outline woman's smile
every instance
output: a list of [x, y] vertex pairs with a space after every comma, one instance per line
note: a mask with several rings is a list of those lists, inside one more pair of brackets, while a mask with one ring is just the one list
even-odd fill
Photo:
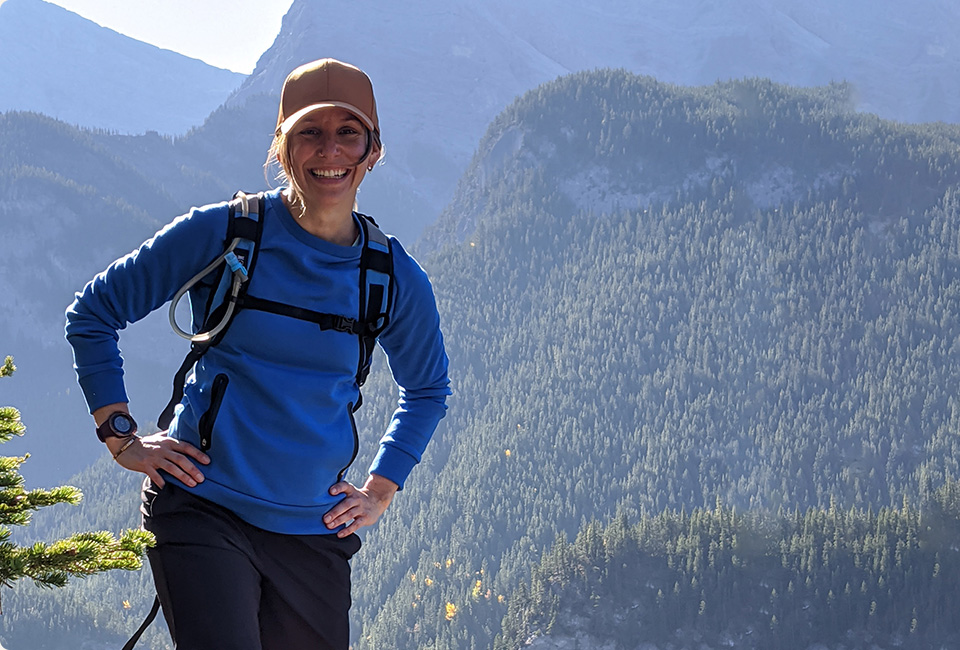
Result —
[[310, 170], [310, 174], [316, 178], [327, 179], [340, 179], [346, 176], [349, 170], [345, 168], [340, 168], [336, 169], [314, 169]]

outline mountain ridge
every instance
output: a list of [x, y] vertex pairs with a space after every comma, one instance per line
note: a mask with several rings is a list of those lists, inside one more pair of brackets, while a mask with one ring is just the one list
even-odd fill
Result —
[[40, 0], [5, 0], [0, 7], [0, 85], [7, 90], [0, 96], [0, 111], [18, 110], [38, 112], [70, 123], [117, 133], [143, 133], [149, 131], [175, 135], [183, 134], [199, 124], [240, 84], [245, 75], [212, 67], [203, 62], [129, 38], [60, 7]]
[[[511, 103], [489, 127], [449, 206], [424, 234], [414, 250], [425, 252], [442, 248], [447, 241], [463, 242], [476, 228], [485, 208], [491, 207], [490, 193], [503, 190], [502, 184], [521, 185], [530, 172], [556, 177], [563, 200], [561, 212], [591, 211], [600, 214], [677, 202], [681, 196], [702, 193], [735, 174], [744, 185], [744, 196], [754, 208], [766, 209], [803, 200], [812, 191], [852, 183], [869, 171], [847, 151], [845, 160], [831, 159], [834, 149], [842, 148], [841, 139], [853, 140], [886, 127], [896, 128], [897, 123], [853, 110], [852, 88], [848, 83], [800, 89], [758, 78], [693, 87], [678, 86], [622, 70], [604, 71], [607, 89], [616, 95], [636, 92], [626, 88], [641, 78], [646, 87], [616, 123], [598, 107], [581, 117], [578, 124], [565, 123], [557, 138], [546, 125], [554, 111], [546, 106], [539, 122], [524, 118], [523, 113], [536, 101], [574, 79], [595, 80], [595, 72], [576, 73], [546, 84]], [[751, 140], [760, 139], [775, 126], [768, 121], [776, 108], [770, 104], [785, 92], [792, 95], [787, 119], [796, 120], [791, 128], [801, 130], [807, 140], [756, 155], [749, 149]], [[949, 155], [960, 143], [956, 126], [933, 123], [915, 126], [905, 140], [888, 146], [893, 149], [916, 147], [917, 138], [926, 137], [938, 140], [936, 156]], [[612, 154], [624, 159], [628, 150], [639, 152], [626, 165], [596, 165], [597, 154], [588, 141], [598, 128]], [[888, 217], [896, 211], [896, 195], [889, 190], [871, 196], [875, 209]], [[667, 124], [684, 131], [682, 143], [647, 138], [646, 134]], [[818, 124], [824, 111], [850, 119], [849, 135]], [[923, 179], [934, 196], [939, 182], [955, 182], [935, 175]], [[686, 128], [684, 121], [710, 120], [711, 135], [702, 126]], [[885, 151], [879, 150], [861, 154], [871, 162], [883, 159]], [[730, 141], [739, 137], [748, 141], [738, 150], [729, 149]], [[679, 158], [673, 150], [681, 146], [687, 157]]]

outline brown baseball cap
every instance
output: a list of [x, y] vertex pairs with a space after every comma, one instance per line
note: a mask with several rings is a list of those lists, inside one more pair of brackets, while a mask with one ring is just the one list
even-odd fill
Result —
[[305, 116], [319, 109], [331, 107], [344, 108], [357, 116], [374, 135], [378, 144], [380, 140], [379, 124], [372, 84], [367, 75], [357, 67], [331, 58], [324, 58], [300, 66], [288, 75], [283, 85], [277, 125], [277, 134], [286, 134]]

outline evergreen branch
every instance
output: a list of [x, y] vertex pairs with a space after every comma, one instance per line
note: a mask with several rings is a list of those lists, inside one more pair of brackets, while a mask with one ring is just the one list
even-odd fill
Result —
[[38, 489], [32, 490], [25, 495], [26, 499], [25, 507], [36, 509], [61, 503], [67, 503], [71, 505], [78, 505], [82, 499], [82, 493], [78, 488], [71, 486], [61, 486], [50, 490]]
[[15, 436], [22, 436], [25, 431], [25, 427], [22, 423], [20, 413], [16, 408], [9, 406], [0, 407], [0, 442], [5, 442], [11, 439]]
[[[63, 503], [77, 505], [82, 499], [82, 494], [77, 488], [70, 486], [63, 486], [49, 490], [37, 489], [26, 492], [19, 486], [0, 489], [0, 524], [23, 526], [28, 525], [31, 519], [32, 512], [40, 508]], [[4, 476], [1, 469], [0, 476]]]
[[0, 487], [5, 487], [9, 485], [23, 485], [24, 479], [20, 475], [16, 473], [20, 466], [29, 458], [29, 454], [19, 457], [0, 457]]
[[138, 570], [143, 566], [143, 556], [147, 548], [155, 543], [153, 535], [145, 530], [128, 529], [118, 538], [106, 531], [78, 533], [68, 538], [50, 543], [37, 542], [28, 547], [17, 547], [11, 544], [0, 544], [0, 583], [9, 586], [22, 577], [31, 578], [39, 587], [54, 588], [65, 586], [71, 577], [85, 577], [113, 569]]
[[[20, 546], [10, 542], [11, 532], [8, 526], [29, 524], [33, 511], [49, 506], [64, 503], [76, 505], [82, 500], [82, 492], [74, 486], [62, 486], [50, 489], [25, 490], [23, 478], [18, 469], [30, 456], [26, 455], [19, 457], [0, 457], [0, 585], [9, 586], [21, 578], [31, 578], [38, 586], [52, 588], [64, 587], [71, 577], [83, 577], [114, 569], [135, 570], [141, 569], [146, 548], [154, 544], [153, 534], [140, 530], [126, 530], [118, 538], [106, 531], [76, 533], [68, 538], [49, 543], [37, 542], [30, 546]], [[3, 406], [0, 410], [0, 443], [25, 432], [18, 409]], [[0, 370], [0, 376], [9, 376], [16, 369], [8, 356]]]

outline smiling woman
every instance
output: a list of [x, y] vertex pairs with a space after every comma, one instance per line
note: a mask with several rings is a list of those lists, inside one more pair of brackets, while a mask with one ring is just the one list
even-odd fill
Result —
[[[280, 179], [289, 185], [283, 196], [288, 208], [299, 217], [301, 227], [319, 237], [339, 243], [352, 243], [358, 234], [349, 216], [355, 206], [356, 193], [367, 171], [371, 171], [383, 153], [376, 104], [371, 83], [365, 74], [356, 68], [332, 59], [323, 59], [299, 67], [288, 76], [282, 91], [277, 127], [267, 163], [276, 158], [280, 166]], [[316, 93], [319, 87], [327, 90], [326, 99]], [[328, 95], [330, 88], [336, 88], [336, 97]]]
[[[333, 59], [320, 59], [297, 68], [286, 78], [268, 164], [277, 163], [284, 186], [256, 197], [263, 210], [248, 212], [226, 203], [196, 209], [168, 225], [152, 239], [88, 283], [67, 313], [67, 338], [73, 346], [78, 377], [101, 439], [120, 466], [146, 475], [142, 499], [143, 524], [158, 540], [149, 557], [160, 601], [176, 648], [308, 648], [346, 650], [349, 642], [350, 559], [361, 547], [356, 531], [378, 521], [419, 460], [446, 408], [448, 364], [431, 284], [418, 263], [354, 207], [359, 186], [383, 153], [372, 83], [362, 70]], [[192, 306], [215, 305], [217, 260], [226, 259], [224, 233], [255, 230], [256, 246], [243, 263], [234, 258], [231, 269], [243, 278], [226, 311], [195, 312], [194, 351], [183, 368], [192, 372], [166, 431], [137, 438], [123, 383], [117, 331], [188, 291]], [[364, 481], [356, 486], [345, 477], [359, 450], [355, 413], [375, 342], [385, 349], [401, 398]], [[216, 336], [207, 330], [218, 321]]]

